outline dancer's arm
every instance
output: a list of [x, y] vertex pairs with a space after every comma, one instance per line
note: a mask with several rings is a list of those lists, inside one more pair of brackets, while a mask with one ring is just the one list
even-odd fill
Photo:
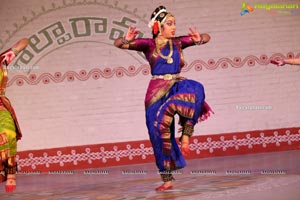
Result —
[[12, 48], [9, 49], [0, 54], [0, 63], [2, 64], [9, 65], [12, 60], [17, 56], [19, 52], [23, 50], [28, 44], [28, 40], [29, 41], [27, 38], [23, 38], [13, 45]]
[[197, 28], [189, 28], [190, 32], [189, 35], [192, 41], [196, 44], [204, 44], [208, 42], [209, 42], [210, 38], [210, 36], [209, 35], [205, 33], [201, 34], [198, 32]]
[[286, 64], [295, 65], [300, 65], [300, 58], [295, 58], [293, 59], [286, 59], [276, 60], [272, 60], [270, 61], [271, 63], [276, 65], [278, 66], [282, 66]]
[[197, 45], [201, 45], [206, 43], [210, 41], [210, 35], [206, 33], [204, 33], [200, 34], [196, 28], [189, 28], [190, 32], [188, 35], [188, 37], [179, 37], [181, 38], [182, 48], [183, 49], [190, 46]]
[[11, 48], [15, 55], [16, 57], [20, 51], [21, 51], [28, 45], [29, 41], [27, 38], [24, 38], [22, 39], [15, 44], [14, 44], [12, 48]]
[[148, 38], [136, 38], [138, 32], [134, 26], [134, 28], [130, 27], [129, 27], [128, 31], [125, 37], [122, 37], [115, 40], [114, 45], [119, 48], [123, 49], [127, 49], [132, 50], [143, 52], [147, 54], [147, 53], [152, 46], [153, 48], [153, 40]]
[[129, 47], [129, 44], [134, 41], [139, 32], [138, 31], [136, 28], [137, 27], [129, 27], [125, 37], [122, 37], [115, 40], [114, 45], [119, 48], [126, 49], [130, 48]]

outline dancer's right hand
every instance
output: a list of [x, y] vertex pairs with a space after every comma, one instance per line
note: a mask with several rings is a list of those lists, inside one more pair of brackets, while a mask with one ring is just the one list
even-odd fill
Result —
[[274, 64], [278, 66], [282, 66], [286, 64], [284, 60], [283, 59], [279, 60], [273, 60], [275, 59], [271, 60], [270, 59], [270, 63]]
[[12, 48], [15, 48], [17, 51], [18, 52], [22, 51], [28, 44], [29, 42], [30, 41], [26, 38], [24, 38], [20, 40], [14, 45], [13, 46]]
[[125, 39], [127, 41], [133, 41], [135, 39], [139, 32], [136, 28], [137, 27], [132, 27], [130, 25], [126, 34]]

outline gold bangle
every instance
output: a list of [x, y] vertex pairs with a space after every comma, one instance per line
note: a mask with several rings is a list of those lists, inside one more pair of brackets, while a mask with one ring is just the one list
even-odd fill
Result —
[[199, 45], [203, 44], [203, 39], [200, 35], [201, 40], [200, 38], [200, 41], [197, 42], [193, 41], [195, 45]]
[[15, 48], [10, 49], [12, 50], [16, 57], [19, 53], [19, 51]]
[[122, 44], [125, 45], [123, 44], [128, 44], [132, 41], [125, 40], [127, 39], [124, 37], [122, 37]]

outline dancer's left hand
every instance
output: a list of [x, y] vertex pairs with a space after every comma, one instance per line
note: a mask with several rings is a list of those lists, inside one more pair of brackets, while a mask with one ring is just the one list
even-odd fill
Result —
[[189, 35], [192, 40], [196, 43], [196, 42], [200, 42], [202, 38], [201, 38], [200, 34], [197, 29], [196, 27], [192, 28], [189, 28], [190, 32], [188, 35]]

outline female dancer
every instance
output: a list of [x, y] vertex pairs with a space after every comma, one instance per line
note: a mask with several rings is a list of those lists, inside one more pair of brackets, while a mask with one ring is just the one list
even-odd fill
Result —
[[22, 39], [11, 48], [4, 52], [0, 54], [0, 182], [6, 181], [6, 192], [13, 192], [16, 188], [16, 176], [17, 166], [15, 158], [17, 151], [17, 140], [21, 139], [22, 134], [21, 133], [15, 113], [13, 108], [9, 100], [5, 95], [6, 86], [7, 82], [7, 70], [6, 68], [17, 55], [18, 53], [26, 47], [28, 43], [28, 39]]
[[[190, 29], [190, 34], [187, 36], [175, 37], [175, 32], [176, 28], [174, 15], [168, 12], [164, 6], [159, 6], [152, 14], [149, 24], [152, 29], [153, 39], [147, 38], [148, 39], [136, 38], [138, 32], [136, 28], [130, 27], [125, 37], [116, 39], [114, 45], [119, 48], [139, 51], [143, 52], [151, 67], [152, 78], [149, 84], [145, 99], [146, 115], [146, 122], [150, 139], [153, 147], [157, 167], [159, 168], [159, 172], [164, 183], [155, 189], [159, 192], [173, 188], [172, 183], [174, 179], [172, 175], [172, 171], [182, 168], [186, 165], [183, 155], [189, 154], [189, 138], [193, 132], [194, 125], [200, 120], [206, 119], [212, 111], [208, 105], [204, 100], [205, 97], [203, 85], [193, 80], [189, 80], [180, 76], [180, 72], [184, 64], [182, 49], [195, 45], [201, 45], [207, 43], [210, 39], [209, 34], [199, 34], [196, 29]], [[175, 139], [174, 122], [174, 117], [175, 113], [179, 115], [182, 134], [180, 138], [181, 146], [181, 152]]]

